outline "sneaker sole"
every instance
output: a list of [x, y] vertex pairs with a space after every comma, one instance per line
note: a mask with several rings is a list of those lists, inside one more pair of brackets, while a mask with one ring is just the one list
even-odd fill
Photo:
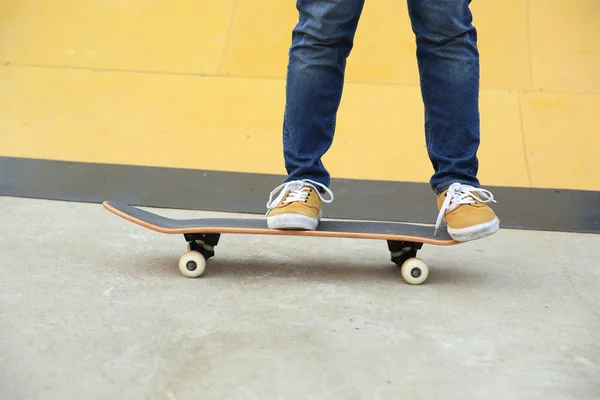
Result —
[[484, 238], [493, 234], [499, 230], [499, 220], [497, 217], [492, 220], [488, 222], [481, 224], [465, 228], [457, 229], [447, 228], [448, 232], [453, 239], [460, 242], [465, 242]]
[[267, 224], [268, 228], [275, 229], [292, 229], [315, 230], [317, 226], [319, 221], [304, 215], [298, 214], [282, 214], [277, 216], [267, 217]]

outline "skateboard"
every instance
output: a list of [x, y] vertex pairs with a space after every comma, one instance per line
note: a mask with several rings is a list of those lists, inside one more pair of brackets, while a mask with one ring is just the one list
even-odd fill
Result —
[[178, 219], [169, 218], [126, 204], [106, 200], [103, 205], [106, 209], [120, 217], [148, 229], [165, 234], [182, 234], [187, 243], [187, 251], [179, 259], [179, 269], [182, 275], [189, 278], [198, 278], [205, 271], [207, 260], [215, 255], [215, 249], [222, 234], [270, 235], [339, 238], [368, 239], [386, 241], [392, 262], [400, 267], [403, 279], [410, 284], [417, 285], [425, 282], [429, 274], [427, 264], [416, 255], [424, 244], [447, 246], [459, 244], [450, 237], [446, 230], [442, 228], [434, 237], [434, 227], [408, 223], [386, 222], [375, 222], [351, 220], [322, 220], [316, 230], [287, 230], [267, 228], [266, 219], [228, 218]]

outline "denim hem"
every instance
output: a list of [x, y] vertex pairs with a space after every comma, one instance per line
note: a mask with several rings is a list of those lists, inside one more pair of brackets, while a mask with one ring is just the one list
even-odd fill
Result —
[[435, 194], [438, 195], [449, 188], [452, 184], [457, 183], [472, 186], [477, 188], [481, 187], [477, 184], [472, 183], [474, 182], [463, 180], [450, 180], [437, 185], [433, 185], [431, 186]]

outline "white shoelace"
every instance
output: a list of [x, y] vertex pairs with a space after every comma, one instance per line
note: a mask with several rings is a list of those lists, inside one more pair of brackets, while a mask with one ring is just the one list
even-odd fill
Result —
[[[281, 184], [271, 192], [267, 205], [267, 209], [270, 210], [278, 205], [283, 200], [284, 204], [290, 203], [298, 201], [304, 202], [308, 198], [309, 190], [308, 186], [312, 187], [324, 203], [331, 203], [334, 199], [332, 191], [322, 184], [311, 180], [298, 180]], [[329, 199], [325, 199], [317, 188], [317, 186], [321, 187], [330, 197]], [[276, 197], [274, 197], [278, 193], [280, 194]], [[283, 199], [284, 195], [287, 198]]]
[[487, 190], [471, 186], [458, 183], [453, 183], [448, 190], [447, 195], [438, 215], [434, 235], [435, 235], [443, 220], [446, 211], [451, 211], [462, 204], [474, 204], [476, 203], [475, 199], [483, 203], [492, 202], [496, 202], [491, 192]]

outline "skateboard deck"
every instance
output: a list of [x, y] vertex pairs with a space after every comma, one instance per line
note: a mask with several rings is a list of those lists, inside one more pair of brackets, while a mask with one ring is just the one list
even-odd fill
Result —
[[427, 267], [421, 259], [416, 258], [416, 254], [423, 244], [446, 246], [460, 244], [451, 238], [445, 229], [441, 229], [434, 236], [434, 228], [430, 226], [406, 223], [347, 220], [322, 220], [315, 231], [271, 229], [266, 226], [266, 218], [213, 218], [191, 219], [173, 219], [126, 204], [106, 200], [103, 205], [107, 210], [124, 219], [156, 232], [167, 234], [183, 234], [188, 244], [188, 252], [181, 257], [179, 265], [180, 271], [186, 277], [195, 278], [202, 274], [206, 266], [206, 260], [214, 256], [214, 249], [222, 234], [240, 234], [319, 237], [386, 240], [391, 256], [391, 260], [401, 267], [403, 277], [408, 283], [419, 284], [425, 281], [428, 275]]

